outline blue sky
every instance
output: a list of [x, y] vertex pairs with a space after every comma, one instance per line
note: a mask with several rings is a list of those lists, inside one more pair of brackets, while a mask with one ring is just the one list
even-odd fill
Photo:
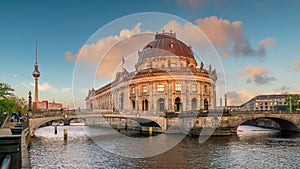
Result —
[[[0, 1], [0, 54], [1, 58], [0, 67], [0, 79], [10, 84], [15, 90], [16, 95], [27, 98], [28, 91], [33, 91], [33, 79], [32, 74], [35, 56], [35, 42], [38, 41], [39, 67], [41, 74], [39, 81], [41, 90], [39, 95], [41, 100], [54, 100], [72, 106], [72, 80], [75, 63], [66, 59], [66, 52], [71, 52], [73, 58], [80, 49], [97, 30], [116, 19], [132, 14], [143, 12], [160, 12], [174, 15], [193, 23], [201, 29], [203, 25], [214, 26], [209, 29], [204, 29], [203, 32], [212, 30], [209, 34], [219, 53], [228, 52], [221, 56], [227, 82], [226, 87], [230, 100], [229, 104], [239, 104], [257, 94], [288, 93], [300, 92], [300, 59], [299, 52], [300, 48], [299, 35], [300, 26], [299, 13], [300, 1], [278, 1], [274, 0], [258, 1], [236, 1], [180, 0], [174, 1], [170, 0], [142, 1], [137, 0], [129, 1], [55, 1], [12, 1]], [[142, 20], [139, 29], [143, 32], [149, 30], [147, 23]], [[105, 36], [116, 36], [119, 29], [107, 31]], [[122, 29], [132, 30], [137, 23], [132, 23]], [[157, 18], [155, 25], [165, 25], [161, 18]], [[234, 45], [242, 45], [236, 51], [232, 50]], [[261, 46], [264, 53], [258, 53]], [[225, 42], [220, 40], [222, 37], [227, 38]], [[88, 93], [83, 91], [83, 99]], [[239, 25], [238, 29], [233, 25]], [[214, 34], [221, 38], [215, 38]]]

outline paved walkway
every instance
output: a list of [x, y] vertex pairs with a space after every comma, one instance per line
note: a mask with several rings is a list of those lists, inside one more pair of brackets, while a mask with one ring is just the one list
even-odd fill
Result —
[[10, 128], [15, 127], [13, 126], [17, 125], [17, 121], [16, 120], [13, 122], [10, 121], [10, 118], [9, 118], [3, 128], [0, 129], [0, 135], [12, 135]]

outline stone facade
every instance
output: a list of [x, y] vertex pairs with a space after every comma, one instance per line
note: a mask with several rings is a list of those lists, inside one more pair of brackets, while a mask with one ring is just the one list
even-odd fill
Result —
[[86, 103], [87, 109], [97, 109], [103, 111], [136, 112], [142, 111], [151, 113], [162, 112], [179, 112], [191, 110], [203, 110], [214, 109], [216, 106], [216, 88], [215, 84], [217, 79], [216, 70], [212, 70], [211, 66], [206, 70], [203, 63], [198, 67], [191, 48], [176, 38], [174, 33], [155, 34], [155, 40], [146, 45], [142, 50], [138, 52], [139, 58], [135, 66], [135, 71], [129, 72], [125, 69], [121, 72], [117, 73], [114, 81], [96, 90], [91, 88], [86, 99]]
[[[300, 98], [300, 96], [299, 94], [271, 94], [269, 95], [260, 95], [256, 96], [247, 102], [240, 106], [241, 107], [240, 110], [245, 111], [263, 111], [282, 110], [286, 110], [286, 109], [289, 105], [289, 98], [291, 97], [295, 97]], [[295, 105], [300, 105], [300, 99], [299, 100], [298, 98], [297, 103], [292, 103]]]

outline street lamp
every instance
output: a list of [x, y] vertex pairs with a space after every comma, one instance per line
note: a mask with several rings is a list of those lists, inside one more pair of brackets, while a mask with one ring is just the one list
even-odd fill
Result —
[[292, 97], [290, 96], [289, 95], [290, 103], [290, 113], [292, 110], [292, 106], [291, 101]]

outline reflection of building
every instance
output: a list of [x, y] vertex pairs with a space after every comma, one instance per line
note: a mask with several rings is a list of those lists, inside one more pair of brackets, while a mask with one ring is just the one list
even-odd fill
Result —
[[[266, 110], [286, 110], [286, 109], [289, 104], [289, 97], [298, 96], [300, 99], [300, 95], [294, 94], [274, 94], [270, 95], [260, 95], [256, 96], [247, 102], [242, 105], [241, 106], [241, 110], [248, 111], [252, 111], [259, 110], [257, 111]], [[300, 100], [299, 99], [298, 104], [300, 104]]]
[[138, 52], [139, 56], [135, 71], [129, 72], [125, 69], [121, 72], [117, 73], [114, 81], [104, 86], [97, 90], [91, 89], [86, 99], [87, 109], [113, 110], [127, 112], [133, 111], [164, 112], [162, 111], [177, 112], [191, 110], [204, 110], [216, 108], [216, 93], [215, 86], [217, 78], [216, 71], [209, 66], [209, 69], [204, 69], [204, 65], [201, 61], [200, 67], [198, 67], [191, 48], [176, 38], [175, 33], [163, 33], [155, 35], [155, 40], [147, 44], [142, 50]]
[[38, 69], [38, 55], [37, 42], [36, 45], [36, 58], [34, 68], [34, 70], [32, 74], [34, 78], [35, 82], [35, 87], [34, 98], [33, 107], [42, 110], [60, 110], [62, 108], [62, 104], [60, 103], [56, 103], [53, 101], [52, 103], [48, 103], [48, 101], [45, 101], [39, 102], [38, 95], [38, 78], [40, 77], [40, 73]]

